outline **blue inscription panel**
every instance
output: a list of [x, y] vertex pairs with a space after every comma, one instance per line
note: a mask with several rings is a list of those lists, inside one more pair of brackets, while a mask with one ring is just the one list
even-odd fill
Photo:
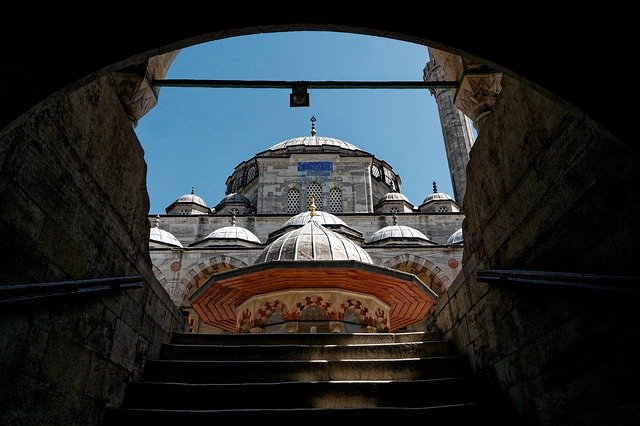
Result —
[[333, 172], [333, 162], [298, 162], [298, 171], [301, 172], [305, 171], [306, 172]]

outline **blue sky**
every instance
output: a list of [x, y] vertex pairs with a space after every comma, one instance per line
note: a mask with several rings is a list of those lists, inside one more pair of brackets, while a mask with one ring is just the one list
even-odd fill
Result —
[[[212, 207], [224, 197], [226, 179], [237, 164], [283, 140], [309, 134], [311, 116], [315, 116], [318, 135], [345, 140], [389, 163], [402, 180], [402, 191], [414, 205], [419, 205], [432, 190], [432, 180], [437, 182], [439, 191], [453, 195], [435, 100], [426, 89], [384, 90], [355, 89], [349, 90], [310, 89], [310, 107], [289, 108], [289, 89], [270, 89], [173, 88], [162, 87], [158, 105], [139, 121], [136, 132], [144, 149], [147, 166], [147, 185], [151, 203], [150, 214], [164, 213], [166, 207], [182, 195], [190, 192], [191, 186]], [[193, 46], [180, 51], [165, 78], [268, 80], [322, 80], [421, 81], [423, 68], [429, 57], [425, 46], [395, 40], [361, 35], [324, 32], [290, 32], [236, 37]]]

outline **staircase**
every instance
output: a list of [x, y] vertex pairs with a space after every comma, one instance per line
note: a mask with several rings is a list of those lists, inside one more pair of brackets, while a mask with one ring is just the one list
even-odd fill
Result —
[[158, 422], [223, 421], [253, 421], [275, 419], [279, 421], [336, 421], [363, 420], [392, 421], [400, 419], [439, 420], [456, 421], [489, 419], [495, 424], [503, 412], [491, 400], [479, 382], [471, 376], [465, 358], [455, 355], [451, 343], [428, 333], [411, 332], [407, 333], [315, 334], [176, 334], [171, 343], [163, 347], [161, 359], [147, 361], [141, 382], [129, 384], [122, 409], [107, 410], [104, 421], [106, 425]]

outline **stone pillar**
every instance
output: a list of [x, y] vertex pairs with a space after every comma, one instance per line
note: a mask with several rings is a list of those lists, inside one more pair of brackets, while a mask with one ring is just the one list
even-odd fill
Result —
[[[435, 98], [438, 108], [450, 173], [455, 200], [462, 208], [466, 186], [466, 167], [469, 160], [469, 152], [473, 144], [474, 138], [472, 133], [470, 120], [459, 110], [454, 101], [455, 91], [451, 89], [431, 89], [431, 93]], [[430, 60], [424, 69], [424, 81], [445, 81], [445, 70], [431, 52], [429, 47]]]
[[171, 64], [179, 52], [178, 50], [164, 54], [152, 57], [145, 62], [136, 66], [129, 67], [113, 74], [112, 76], [117, 88], [117, 94], [121, 104], [130, 121], [135, 128], [139, 119], [157, 105], [160, 88], [151, 86], [152, 79], [163, 79]]

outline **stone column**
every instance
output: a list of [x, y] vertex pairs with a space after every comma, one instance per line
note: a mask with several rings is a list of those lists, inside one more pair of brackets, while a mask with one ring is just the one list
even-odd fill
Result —
[[[462, 208], [466, 186], [466, 167], [469, 160], [469, 152], [473, 144], [474, 138], [472, 133], [470, 120], [459, 110], [455, 103], [455, 89], [431, 89], [431, 93], [435, 98], [438, 108], [447, 158], [453, 187], [455, 200]], [[445, 81], [445, 70], [434, 56], [429, 47], [430, 60], [424, 69], [424, 81]]]

